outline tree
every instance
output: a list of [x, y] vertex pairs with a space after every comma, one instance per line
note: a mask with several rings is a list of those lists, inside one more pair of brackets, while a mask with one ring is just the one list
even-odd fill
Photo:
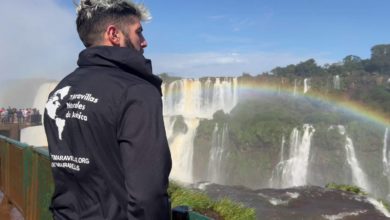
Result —
[[371, 48], [371, 57], [370, 68], [368, 68], [372, 71], [376, 71], [383, 74], [387, 74], [390, 75], [390, 44], [384, 44], [380, 45], [377, 45]]
[[322, 68], [316, 64], [315, 60], [314, 59], [310, 59], [308, 60], [297, 64], [295, 69], [296, 75], [306, 77], [312, 76], [313, 74], [317, 74], [322, 72]]
[[291, 64], [285, 67], [277, 67], [270, 71], [274, 74], [276, 76], [288, 77], [292, 77], [296, 75], [295, 65]]
[[345, 72], [352, 73], [361, 72], [364, 68], [362, 60], [360, 57], [353, 55], [347, 55], [343, 60], [343, 68]]

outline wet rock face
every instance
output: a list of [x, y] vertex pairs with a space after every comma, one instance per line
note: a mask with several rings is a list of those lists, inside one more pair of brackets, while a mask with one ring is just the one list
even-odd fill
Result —
[[316, 186], [307, 186], [283, 189], [269, 189], [251, 190], [246, 188], [233, 186], [224, 186], [213, 184], [202, 184], [201, 188], [213, 198], [219, 198], [228, 197], [235, 201], [240, 202], [249, 207], [253, 207], [256, 211], [257, 219], [271, 220], [269, 219], [288, 220], [294, 219], [307, 220], [340, 219], [367, 220], [373, 220], [390, 219], [390, 213], [386, 210], [381, 210], [380, 203], [376, 204], [376, 200], [371, 199], [365, 196], [361, 196], [354, 194], [338, 190], [328, 189]]

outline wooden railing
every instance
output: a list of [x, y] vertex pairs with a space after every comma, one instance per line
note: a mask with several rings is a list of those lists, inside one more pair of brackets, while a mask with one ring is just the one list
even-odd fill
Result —
[[9, 138], [0, 135], [0, 190], [4, 193], [4, 197], [2, 203], [10, 204], [19, 210], [26, 220], [47, 220], [52, 219], [51, 214], [48, 208], [50, 204], [51, 196], [54, 188], [50, 166], [48, 151], [46, 147], [32, 147]]

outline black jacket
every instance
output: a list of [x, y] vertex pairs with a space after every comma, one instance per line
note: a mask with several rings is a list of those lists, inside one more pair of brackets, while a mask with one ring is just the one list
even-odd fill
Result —
[[165, 132], [162, 114], [161, 85], [161, 79], [152, 74], [150, 60], [145, 59], [142, 55], [128, 48], [98, 46], [86, 49], [80, 53], [78, 62], [79, 68], [64, 78], [50, 94], [45, 110], [44, 123], [49, 145], [49, 150], [53, 175], [55, 183], [55, 190], [50, 208], [55, 219], [69, 219], [73, 220], [82, 219], [98, 220], [103, 219], [137, 219], [158, 220], [168, 219], [170, 209], [167, 194], [168, 178], [171, 168], [171, 158]]

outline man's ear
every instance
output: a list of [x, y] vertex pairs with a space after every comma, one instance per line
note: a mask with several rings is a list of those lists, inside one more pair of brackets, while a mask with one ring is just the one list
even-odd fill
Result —
[[113, 46], [120, 46], [121, 40], [121, 33], [119, 29], [114, 25], [109, 25], [106, 30], [105, 34], [105, 38], [108, 43]]

